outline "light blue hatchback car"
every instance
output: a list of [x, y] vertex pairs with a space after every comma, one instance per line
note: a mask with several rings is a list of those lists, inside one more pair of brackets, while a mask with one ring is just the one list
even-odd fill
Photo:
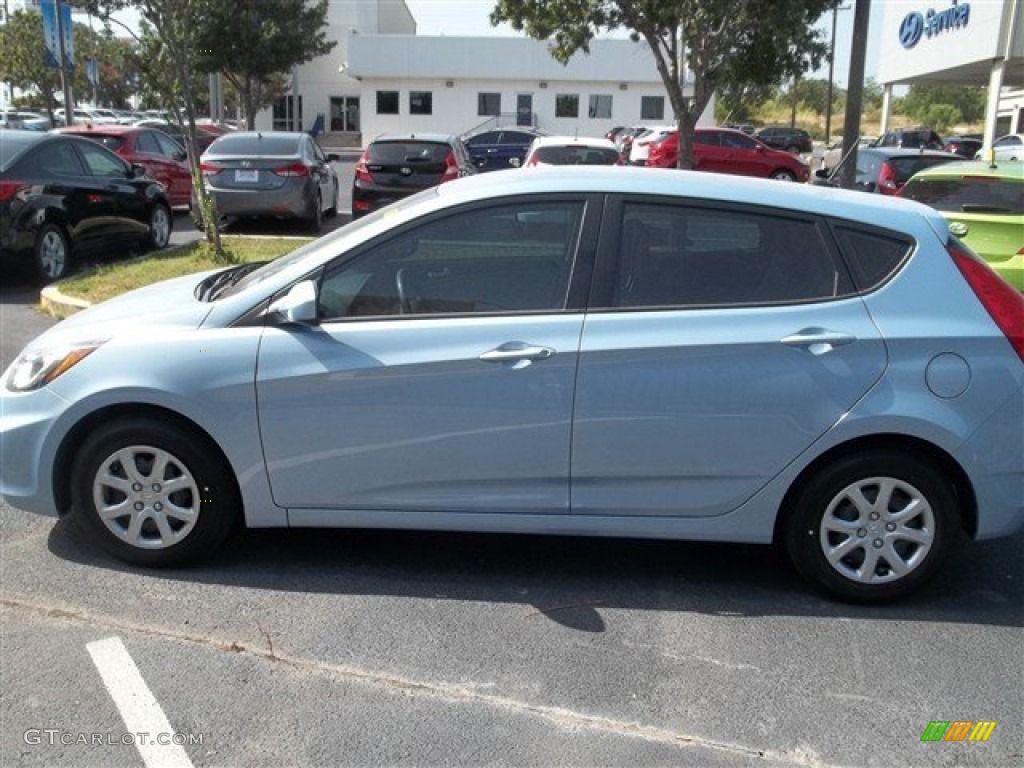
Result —
[[358, 527], [783, 543], [801, 574], [840, 598], [866, 602], [891, 599], [912, 590], [933, 573], [961, 529], [976, 540], [1012, 534], [1024, 525], [1024, 304], [1021, 297], [949, 233], [939, 213], [913, 202], [760, 180], [651, 169], [560, 168], [481, 176], [432, 189], [375, 213], [262, 268], [240, 267], [173, 280], [125, 295], [68, 319], [32, 342], [0, 380], [0, 491], [11, 504], [42, 513], [69, 513], [109, 552], [133, 563], [166, 566], [210, 554], [239, 519], [252, 527]]

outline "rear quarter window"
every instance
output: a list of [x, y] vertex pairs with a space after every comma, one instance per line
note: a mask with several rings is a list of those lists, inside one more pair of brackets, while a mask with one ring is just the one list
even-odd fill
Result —
[[857, 290], [861, 292], [869, 292], [879, 287], [889, 280], [899, 269], [908, 257], [914, 245], [913, 241], [896, 234], [843, 226], [834, 226], [834, 232], [842, 253], [848, 264]]

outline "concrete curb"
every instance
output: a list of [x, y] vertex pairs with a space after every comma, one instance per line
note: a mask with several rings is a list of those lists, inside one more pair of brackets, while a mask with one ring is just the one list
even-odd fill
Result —
[[69, 316], [92, 306], [91, 302], [76, 297], [68, 296], [60, 292], [57, 284], [51, 284], [43, 288], [40, 293], [40, 304], [43, 310], [53, 316], [60, 318]]

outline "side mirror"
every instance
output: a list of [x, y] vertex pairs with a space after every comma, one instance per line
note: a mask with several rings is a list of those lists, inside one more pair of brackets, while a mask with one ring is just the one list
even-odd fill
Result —
[[173, 158], [178, 161], [183, 161], [187, 160], [187, 153], [183, 150], [174, 152]]
[[295, 285], [283, 296], [274, 301], [268, 309], [268, 316], [271, 321], [282, 324], [315, 325], [317, 321], [318, 290], [316, 281], [306, 280]]
[[518, 157], [514, 157], [509, 159], [509, 165], [518, 169], [521, 165], [521, 161]]
[[146, 169], [142, 165], [133, 163], [131, 166], [129, 173], [129, 178], [136, 179], [140, 178], [146, 175]]
[[826, 168], [823, 168], [816, 171], [814, 175], [818, 178], [827, 180], [831, 174], [830, 170]]

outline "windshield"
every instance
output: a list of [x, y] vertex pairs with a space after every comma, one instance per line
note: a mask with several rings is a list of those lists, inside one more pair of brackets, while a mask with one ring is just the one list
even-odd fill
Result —
[[1024, 214], [1024, 182], [981, 176], [964, 176], [959, 178], [915, 178], [910, 180], [901, 195], [942, 211], [951, 212], [986, 212]]

